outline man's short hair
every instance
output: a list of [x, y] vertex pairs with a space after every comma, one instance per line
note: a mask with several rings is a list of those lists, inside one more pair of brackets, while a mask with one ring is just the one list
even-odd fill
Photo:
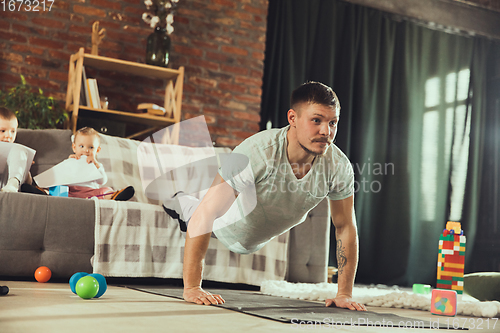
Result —
[[100, 137], [99, 132], [94, 129], [90, 127], [83, 127], [75, 132], [74, 137], [73, 135], [72, 140], [73, 144], [75, 142], [77, 137], [79, 134], [83, 135], [94, 136], [98, 139], [99, 145], [100, 143]]
[[16, 118], [17, 120], [15, 113], [6, 107], [2, 106], [0, 106], [0, 118], [7, 120], [10, 120]]
[[303, 84], [297, 88], [292, 92], [291, 99], [291, 108], [293, 109], [299, 104], [304, 103], [313, 104], [317, 104], [331, 107], [336, 109], [340, 112], [340, 103], [337, 96], [333, 90], [325, 84], [318, 82], [310, 81]]

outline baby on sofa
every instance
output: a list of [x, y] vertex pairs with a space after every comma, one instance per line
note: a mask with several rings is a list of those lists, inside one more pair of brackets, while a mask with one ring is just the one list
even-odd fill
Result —
[[[100, 140], [99, 133], [92, 128], [85, 127], [78, 130], [72, 138], [72, 147], [74, 154], [69, 155], [69, 159], [85, 159], [88, 164], [93, 163], [97, 169], [101, 176], [99, 179], [82, 183], [70, 184], [68, 194], [69, 197], [84, 198], [96, 197], [100, 199], [105, 199], [121, 201], [129, 200], [135, 193], [134, 187], [130, 186], [116, 192], [112, 188], [103, 186], [107, 181], [107, 177], [103, 165], [97, 159], [97, 154], [100, 150]], [[37, 186], [23, 184], [20, 191], [38, 194], [48, 194], [48, 190]]]
[[[14, 146], [9, 151], [7, 158], [7, 164], [3, 176], [0, 180], [0, 187], [2, 192], [18, 192], [20, 185], [25, 182], [31, 184], [32, 180], [30, 173], [26, 171], [28, 159], [28, 155], [27, 151], [23, 150], [18, 146]], [[16, 114], [6, 107], [0, 107], [0, 141], [4, 142], [13, 143], [15, 140], [17, 134], [18, 122]]]

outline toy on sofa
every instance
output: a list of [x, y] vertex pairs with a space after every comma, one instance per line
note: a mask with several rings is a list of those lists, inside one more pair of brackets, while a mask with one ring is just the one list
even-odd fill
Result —
[[443, 289], [454, 290], [461, 296], [463, 292], [464, 262], [465, 256], [466, 237], [463, 235], [463, 231], [459, 222], [453, 222], [449, 221], [439, 239], [439, 249], [437, 269], [437, 281], [436, 288]]
[[49, 195], [53, 196], [68, 197], [69, 189], [69, 187], [64, 185], [56, 185], [58, 186], [53, 186], [48, 188], [49, 192]]

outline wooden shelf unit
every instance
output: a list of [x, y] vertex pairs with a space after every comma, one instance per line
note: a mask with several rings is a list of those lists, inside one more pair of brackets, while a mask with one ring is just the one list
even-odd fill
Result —
[[[84, 110], [88, 113], [95, 112], [96, 118], [101, 116], [118, 121], [128, 123], [140, 123], [150, 127], [145, 130], [131, 135], [127, 138], [133, 138], [168, 126], [180, 122], [182, 101], [184, 73], [184, 66], [177, 69], [171, 69], [105, 57], [88, 54], [84, 52], [84, 48], [80, 48], [80, 51], [70, 56], [68, 78], [68, 83], [66, 99], [66, 109], [71, 115], [68, 127], [74, 132], [76, 131], [78, 118], [80, 110]], [[163, 117], [144, 113], [136, 113], [113, 110], [108, 110], [91, 108], [80, 104], [80, 92], [82, 88], [82, 69], [84, 65], [101, 70], [112, 71], [146, 77], [162, 79], [166, 81], [164, 106], [167, 114]], [[170, 138], [172, 144], [178, 144], [178, 136], [176, 135]]]

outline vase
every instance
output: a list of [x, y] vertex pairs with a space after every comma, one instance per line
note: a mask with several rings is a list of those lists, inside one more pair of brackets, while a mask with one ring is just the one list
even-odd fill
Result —
[[146, 60], [146, 64], [158, 66], [167, 67], [169, 61], [169, 57], [171, 41], [169, 36], [166, 32], [165, 28], [156, 27], [154, 32], [148, 36], [147, 41]]

